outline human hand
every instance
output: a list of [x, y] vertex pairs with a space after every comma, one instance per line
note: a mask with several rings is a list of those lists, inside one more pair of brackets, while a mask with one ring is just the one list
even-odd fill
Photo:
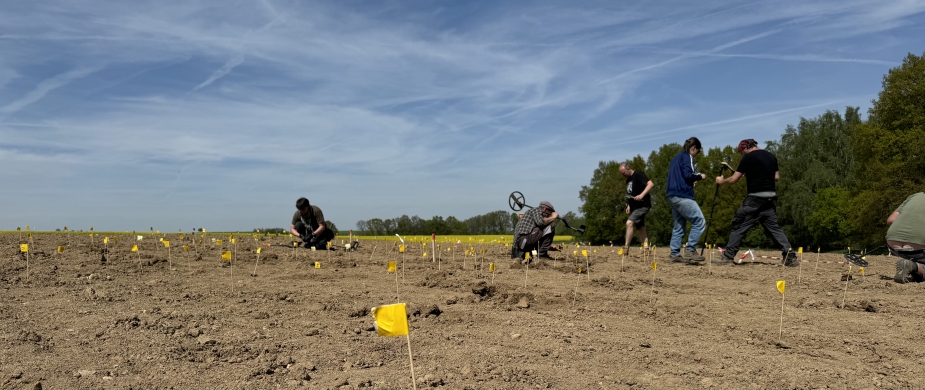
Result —
[[627, 205], [626, 209], [625, 207], [625, 212], [626, 214], [630, 214], [630, 206]]
[[723, 184], [724, 178], [722, 176], [718, 176], [717, 178], [716, 176], [715, 183], [718, 184]]
[[706, 177], [706, 175], [705, 174], [701, 174], [699, 175], [703, 178], [701, 179], [705, 179]]
[[642, 201], [642, 200], [644, 197], [645, 196], [641, 194], [636, 196], [633, 199], [637, 201]]
[[557, 212], [553, 211], [550, 216], [555, 219], [558, 218], [559, 218], [559, 214]]

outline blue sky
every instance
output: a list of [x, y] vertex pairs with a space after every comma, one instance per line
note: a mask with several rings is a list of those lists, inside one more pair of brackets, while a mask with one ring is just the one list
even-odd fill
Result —
[[578, 210], [580, 186], [587, 185], [598, 162], [645, 155], [662, 144], [697, 136], [709, 147], [733, 144], [742, 138], [777, 139], [787, 124], [852, 105], [867, 109], [881, 87], [881, 77], [907, 54], [925, 51], [925, 1], [682, 1], [629, 6], [611, 1], [590, 2], [230, 1], [171, 1], [143, 2], [50, 0], [38, 2], [5, 2], [0, 13], [0, 192], [0, 230], [30, 225], [46, 230], [58, 228], [109, 230], [160, 229], [248, 230], [257, 227], [287, 227], [297, 198], [305, 195], [341, 229], [355, 228], [356, 220], [404, 215], [466, 217], [506, 208], [508, 193], [523, 191], [529, 204], [549, 199], [559, 211]]

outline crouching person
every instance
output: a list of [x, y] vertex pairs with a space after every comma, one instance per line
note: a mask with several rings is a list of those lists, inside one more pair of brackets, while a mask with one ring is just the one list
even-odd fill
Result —
[[907, 198], [888, 218], [886, 222], [889, 226], [886, 236], [887, 244], [891, 252], [901, 258], [896, 261], [896, 273], [893, 280], [898, 283], [921, 282], [925, 279], [924, 265], [925, 261], [925, 224], [925, 193], [915, 193]]
[[[537, 250], [537, 257], [549, 259], [548, 250], [549, 252], [555, 233], [555, 221], [559, 216], [555, 211], [553, 206], [547, 201], [542, 201], [537, 208], [533, 208], [524, 213], [516, 225], [514, 231], [514, 241], [512, 249], [512, 258], [516, 258], [525, 259], [525, 253]], [[527, 263], [527, 259], [522, 262]]]
[[304, 248], [314, 248], [320, 250], [327, 248], [327, 243], [334, 239], [335, 235], [333, 231], [327, 228], [323, 214], [319, 207], [309, 204], [309, 200], [303, 197], [298, 199], [296, 203], [297, 210], [293, 217], [290, 229], [290, 233], [302, 240]]

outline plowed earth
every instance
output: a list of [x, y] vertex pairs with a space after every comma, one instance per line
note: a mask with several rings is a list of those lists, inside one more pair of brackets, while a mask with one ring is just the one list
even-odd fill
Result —
[[[893, 283], [894, 258], [872, 256], [863, 276], [853, 268], [846, 286], [847, 265], [816, 262], [816, 254], [806, 254], [801, 267], [784, 268], [776, 260], [760, 259], [737, 266], [692, 266], [668, 263], [665, 248], [654, 255], [657, 271], [635, 248], [624, 264], [613, 248], [592, 248], [590, 260], [559, 252], [560, 261], [542, 261], [525, 268], [510, 259], [504, 246], [484, 246], [486, 254], [478, 259], [440, 249], [440, 264], [422, 258], [420, 244], [411, 244], [404, 258], [390, 242], [362, 242], [359, 251], [314, 252], [286, 247], [286, 239], [239, 239], [234, 266], [220, 260], [221, 248], [215, 245], [195, 246], [172, 235], [170, 252], [150, 237], [140, 242], [140, 253], [130, 253], [131, 235], [109, 244], [102, 263], [100, 236], [91, 245], [88, 236], [36, 235], [28, 257], [20, 252], [18, 235], [0, 236], [0, 389], [139, 389], [412, 388], [406, 338], [377, 336], [369, 309], [382, 304], [407, 301], [417, 386], [460, 389], [781, 388], [910, 388], [921, 386], [922, 339], [923, 285]], [[788, 282], [783, 304], [783, 335], [778, 343], [782, 299], [774, 284], [782, 278]], [[842, 255], [822, 254], [820, 261], [843, 262]], [[387, 261], [398, 261], [397, 274], [387, 273]], [[255, 272], [256, 247], [265, 245]], [[66, 245], [65, 253], [56, 253], [57, 245]]]

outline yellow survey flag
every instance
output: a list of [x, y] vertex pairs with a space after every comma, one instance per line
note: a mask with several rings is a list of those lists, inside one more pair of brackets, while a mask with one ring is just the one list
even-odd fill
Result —
[[25, 228], [25, 230], [29, 230], [30, 229], [29, 225], [26, 225]]
[[222, 260], [226, 260], [229, 261], [232, 259], [232, 255], [230, 251], [223, 251], [221, 256]]
[[162, 237], [158, 239], [160, 240], [158, 241], [163, 242], [164, 240], [164, 238]]
[[109, 240], [109, 237], [104, 237], [104, 244], [108, 244]]
[[64, 226], [64, 231], [68, 231], [68, 227], [66, 226]]
[[261, 254], [262, 248], [257, 248], [257, 252], [255, 252], [259, 254], [260, 252]]
[[799, 247], [798, 249], [798, 253], [801, 254], [803, 253], [803, 247]]
[[137, 244], [136, 244], [132, 246], [131, 251], [132, 252], [138, 252], [138, 248]]
[[425, 258], [427, 257], [427, 253], [425, 251], [423, 254], [424, 259]]
[[860, 267], [859, 270], [860, 274], [863, 275], [864, 275], [864, 267]]
[[91, 238], [94, 237], [94, 233], [90, 233], [89, 235]]
[[582, 268], [583, 267], [579, 266], [577, 268], [577, 273], [581, 274], [580, 273], [582, 272]]
[[294, 248], [298, 246], [298, 242], [293, 241], [295, 242], [292, 243]]
[[528, 251], [525, 255], [525, 259], [527, 260], [531, 259], [531, 255]]
[[216, 239], [218, 240], [215, 240], [216, 245], [222, 245], [223, 243], [224, 242], [220, 239]]
[[169, 248], [170, 246], [170, 241], [166, 240], [163, 241], [164, 246]]
[[573, 255], [577, 256], [578, 255], [578, 251], [576, 249], [574, 252], [573, 250]]
[[157, 229], [156, 234], [160, 234], [160, 231], [158, 230]]
[[781, 294], [785, 294], [786, 284], [785, 280], [781, 280], [776, 282], [776, 286], [778, 290]]
[[588, 253], [587, 250], [582, 250], [582, 256], [584, 257], [588, 257]]
[[387, 267], [389, 273], [392, 273], [396, 271], [396, 262], [394, 261], [389, 261]]
[[332, 242], [328, 241], [326, 245], [329, 250], [332, 246]]
[[404, 253], [405, 251], [405, 247], [403, 244], [399, 246], [399, 251], [400, 253]]
[[372, 308], [371, 313], [375, 320], [375, 325], [377, 332], [380, 336], [397, 336], [408, 335], [409, 331], [405, 303], [399, 303], [395, 304], [387, 305]]
[[33, 237], [31, 232], [27, 234], [28, 238], [30, 239], [34, 238]]
[[470, 255], [470, 250], [466, 249], [468, 250], [465, 250], [465, 255], [468, 256]]
[[489, 270], [490, 272], [494, 272], [495, 270], [495, 265], [494, 263], [490, 263], [489, 266]]
[[231, 241], [231, 244], [236, 244], [236, 239], [233, 238], [229, 241]]
[[315, 261], [314, 266], [316, 269], [320, 269], [321, 268], [321, 264], [320, 262], [316, 262]]
[[189, 246], [187, 245], [185, 245], [181, 248], [183, 248], [183, 250], [188, 252], [189, 248]]
[[657, 264], [656, 262], [652, 262], [651, 266], [652, 266], [653, 271], [656, 271], [657, 269]]
[[21, 231], [21, 228], [19, 227], [17, 227], [17, 231]]
[[57, 248], [57, 252], [59, 253], [63, 253], [65, 251], [65, 247], [63, 246], [58, 246]]
[[21, 244], [20, 247], [21, 252], [24, 253], [28, 253], [29, 249], [29, 248], [28, 244]]
[[622, 248], [618, 250], [618, 254], [620, 255], [624, 255], [624, 252]]

